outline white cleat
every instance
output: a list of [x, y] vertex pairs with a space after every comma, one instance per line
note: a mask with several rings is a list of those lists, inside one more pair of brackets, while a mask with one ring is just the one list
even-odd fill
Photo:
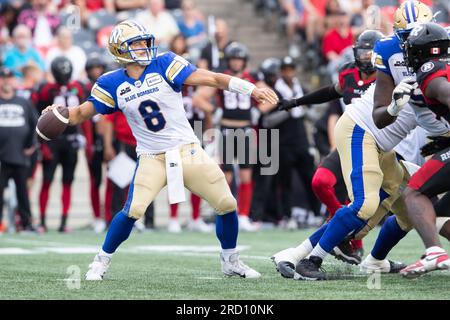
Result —
[[260, 229], [260, 225], [257, 224], [252, 222], [251, 221], [248, 216], [239, 215], [238, 220], [239, 218], [239, 229], [240, 231], [253, 232], [257, 231]]
[[271, 257], [272, 261], [277, 265], [279, 262], [284, 261], [292, 263], [295, 266], [299, 261], [298, 262], [295, 258], [294, 251], [295, 253], [295, 248], [287, 248], [276, 253]]
[[102, 233], [104, 232], [106, 228], [106, 224], [104, 220], [96, 218], [93, 222], [92, 227], [95, 233], [98, 234]]
[[167, 229], [169, 233], [181, 233], [182, 229], [181, 230], [181, 226], [177, 218], [171, 218], [168, 225]]
[[143, 224], [141, 220], [137, 220], [134, 224], [134, 229], [135, 227], [136, 231], [140, 232], [140, 233], [145, 231], [145, 229], [146, 229], [144, 224]]
[[103, 280], [104, 275], [109, 267], [111, 262], [111, 258], [97, 254], [94, 258], [93, 262], [89, 265], [89, 269], [86, 274], [85, 279], [85, 280], [90, 281], [99, 281]]
[[188, 230], [191, 231], [205, 233], [210, 233], [214, 231], [214, 226], [210, 224], [205, 223], [203, 219], [199, 218], [190, 221], [187, 227]]
[[220, 257], [222, 272], [227, 276], [239, 276], [243, 278], [257, 278], [261, 277], [261, 274], [255, 270], [246, 265], [241, 261], [239, 259], [239, 253], [231, 254], [227, 262], [221, 252]]
[[370, 254], [360, 263], [360, 271], [366, 273], [373, 273], [377, 272], [382, 273], [399, 273], [402, 269], [406, 267], [406, 265], [400, 262], [395, 262], [387, 259], [381, 260], [376, 259]]
[[277, 272], [278, 272], [285, 278], [293, 278], [295, 274], [295, 267], [299, 261], [295, 257], [294, 253], [296, 248], [288, 248], [274, 254], [271, 259], [274, 263], [276, 267]]

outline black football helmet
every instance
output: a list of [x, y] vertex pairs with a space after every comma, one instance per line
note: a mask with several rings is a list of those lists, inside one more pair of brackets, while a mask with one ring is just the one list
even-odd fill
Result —
[[[229, 60], [234, 59], [241, 59], [245, 61], [243, 69], [246, 67], [249, 57], [249, 52], [247, 48], [244, 44], [237, 42], [232, 42], [225, 48], [224, 53], [224, 57], [227, 62], [228, 68], [230, 68]], [[233, 70], [238, 72], [243, 70]]]
[[72, 76], [73, 68], [72, 64], [69, 59], [63, 56], [59, 56], [54, 59], [51, 64], [51, 72], [56, 82], [60, 85], [66, 85], [69, 83], [71, 76]]
[[93, 54], [88, 57], [88, 58], [85, 65], [85, 71], [88, 72], [89, 72], [89, 70], [95, 67], [100, 67], [106, 70], [107, 66], [106, 62], [102, 58], [99, 54]]
[[450, 57], [450, 37], [446, 29], [436, 23], [425, 23], [414, 28], [408, 37], [405, 44], [405, 61], [408, 67], [410, 68], [415, 72], [427, 61], [435, 59], [444, 59]]
[[262, 74], [265, 82], [270, 86], [274, 86], [275, 83], [278, 78], [280, 70], [280, 67], [281, 63], [279, 59], [275, 58], [266, 58], [261, 64], [259, 70]]
[[284, 56], [286, 57], [282, 58], [280, 66], [280, 69], [291, 68], [295, 69], [296, 67], [296, 63], [295, 61], [292, 57], [288, 56]]
[[372, 60], [373, 50], [376, 42], [385, 36], [381, 32], [374, 30], [367, 30], [359, 35], [353, 48], [353, 52], [356, 65], [360, 71], [367, 74], [371, 74], [376, 71], [375, 67]]

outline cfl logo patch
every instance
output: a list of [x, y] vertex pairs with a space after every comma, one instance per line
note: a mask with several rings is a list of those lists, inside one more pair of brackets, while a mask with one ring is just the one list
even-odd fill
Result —
[[168, 165], [172, 168], [173, 167], [177, 167], [178, 165], [178, 163], [174, 163], [172, 162]]

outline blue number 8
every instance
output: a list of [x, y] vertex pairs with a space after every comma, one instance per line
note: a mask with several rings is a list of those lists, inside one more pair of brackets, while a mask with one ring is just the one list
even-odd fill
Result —
[[163, 129], [166, 123], [166, 121], [163, 115], [160, 110], [160, 108], [156, 102], [151, 100], [147, 100], [142, 102], [139, 106], [139, 111], [142, 116], [147, 127], [150, 131], [157, 132]]

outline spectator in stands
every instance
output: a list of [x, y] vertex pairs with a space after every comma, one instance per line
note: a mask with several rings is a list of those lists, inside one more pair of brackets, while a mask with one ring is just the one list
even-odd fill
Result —
[[286, 33], [289, 44], [289, 55], [295, 59], [297, 59], [300, 55], [300, 51], [296, 43], [296, 37], [298, 29], [302, 28], [304, 21], [304, 15], [305, 9], [301, 0], [280, 0], [281, 7], [286, 14]]
[[37, 65], [41, 70], [45, 70], [45, 65], [42, 59], [37, 50], [32, 47], [32, 37], [30, 29], [24, 25], [18, 25], [13, 32], [13, 46], [5, 52], [4, 61], [4, 65], [9, 68], [14, 72], [17, 77], [22, 77], [21, 68], [26, 65], [33, 64]]
[[201, 68], [213, 70], [217, 72], [223, 72], [227, 67], [227, 62], [225, 58], [224, 52], [227, 46], [232, 42], [229, 38], [229, 34], [228, 25], [226, 21], [222, 19], [216, 19], [215, 24], [215, 31], [214, 35], [213, 42], [209, 41], [207, 45], [203, 48], [198, 65]]
[[164, 51], [168, 49], [169, 45], [175, 35], [176, 36], [180, 32], [175, 19], [165, 8], [164, 4], [164, 0], [149, 0], [148, 10], [142, 11], [137, 14], [136, 19], [148, 29], [155, 37], [161, 50]]
[[205, 26], [203, 20], [199, 17], [198, 10], [196, 10], [194, 0], [183, 0], [182, 5], [182, 17], [177, 21], [179, 30], [183, 36], [187, 39], [187, 43], [190, 55], [194, 62], [199, 58], [201, 53], [201, 49], [205, 46], [207, 38], [206, 33]]
[[8, 179], [13, 179], [16, 186], [16, 192], [18, 203], [18, 209], [21, 219], [21, 223], [24, 230], [34, 231], [31, 222], [32, 218], [27, 187], [27, 178], [29, 162], [29, 158], [36, 148], [36, 137], [34, 131], [37, 121], [37, 115], [34, 109], [28, 101], [16, 95], [14, 88], [14, 75], [11, 70], [1, 66], [0, 71], [0, 160], [1, 164], [0, 169], [0, 233], [6, 229], [2, 223], [3, 203], [3, 193], [4, 189], [8, 184]]
[[348, 14], [342, 11], [334, 15], [336, 25], [327, 32], [323, 38], [322, 48], [322, 52], [324, 56], [328, 62], [328, 71], [332, 77], [335, 75], [338, 69], [341, 64], [340, 59], [345, 49], [350, 48], [353, 43], [353, 34], [352, 29], [350, 26], [350, 20]]
[[72, 64], [73, 68], [72, 76], [71, 80], [85, 80], [86, 76], [85, 72], [86, 56], [83, 50], [79, 47], [73, 44], [72, 31], [68, 28], [62, 25], [57, 32], [56, 42], [56, 46], [50, 49], [46, 57], [46, 69], [49, 70], [52, 62], [55, 58], [60, 56], [64, 56], [69, 59]]
[[51, 0], [31, 0], [32, 5], [31, 9], [26, 9], [21, 12], [18, 18], [18, 23], [26, 25], [32, 32], [33, 36], [33, 42], [36, 47], [44, 53], [52, 43], [56, 30], [60, 24], [60, 19], [57, 12], [57, 9], [54, 5]]
[[8, 40], [13, 31], [17, 24], [17, 17], [19, 13], [19, 9], [15, 7], [10, 3], [5, 3], [0, 6], [0, 44], [5, 44]]
[[24, 66], [21, 70], [23, 77], [22, 82], [17, 85], [16, 91], [17, 95], [24, 98], [28, 100], [31, 99], [32, 93], [36, 90], [39, 85], [44, 79], [44, 72], [38, 67], [34, 64], [29, 64]]
[[117, 11], [129, 10], [140, 9], [144, 8], [147, 5], [148, 1], [149, 0], [114, 0], [115, 7]]
[[170, 44], [170, 51], [171, 51], [178, 55], [183, 57], [184, 58], [189, 60], [190, 58], [188, 51], [187, 41], [185, 37], [181, 34], [178, 34], [173, 38], [171, 43]]

